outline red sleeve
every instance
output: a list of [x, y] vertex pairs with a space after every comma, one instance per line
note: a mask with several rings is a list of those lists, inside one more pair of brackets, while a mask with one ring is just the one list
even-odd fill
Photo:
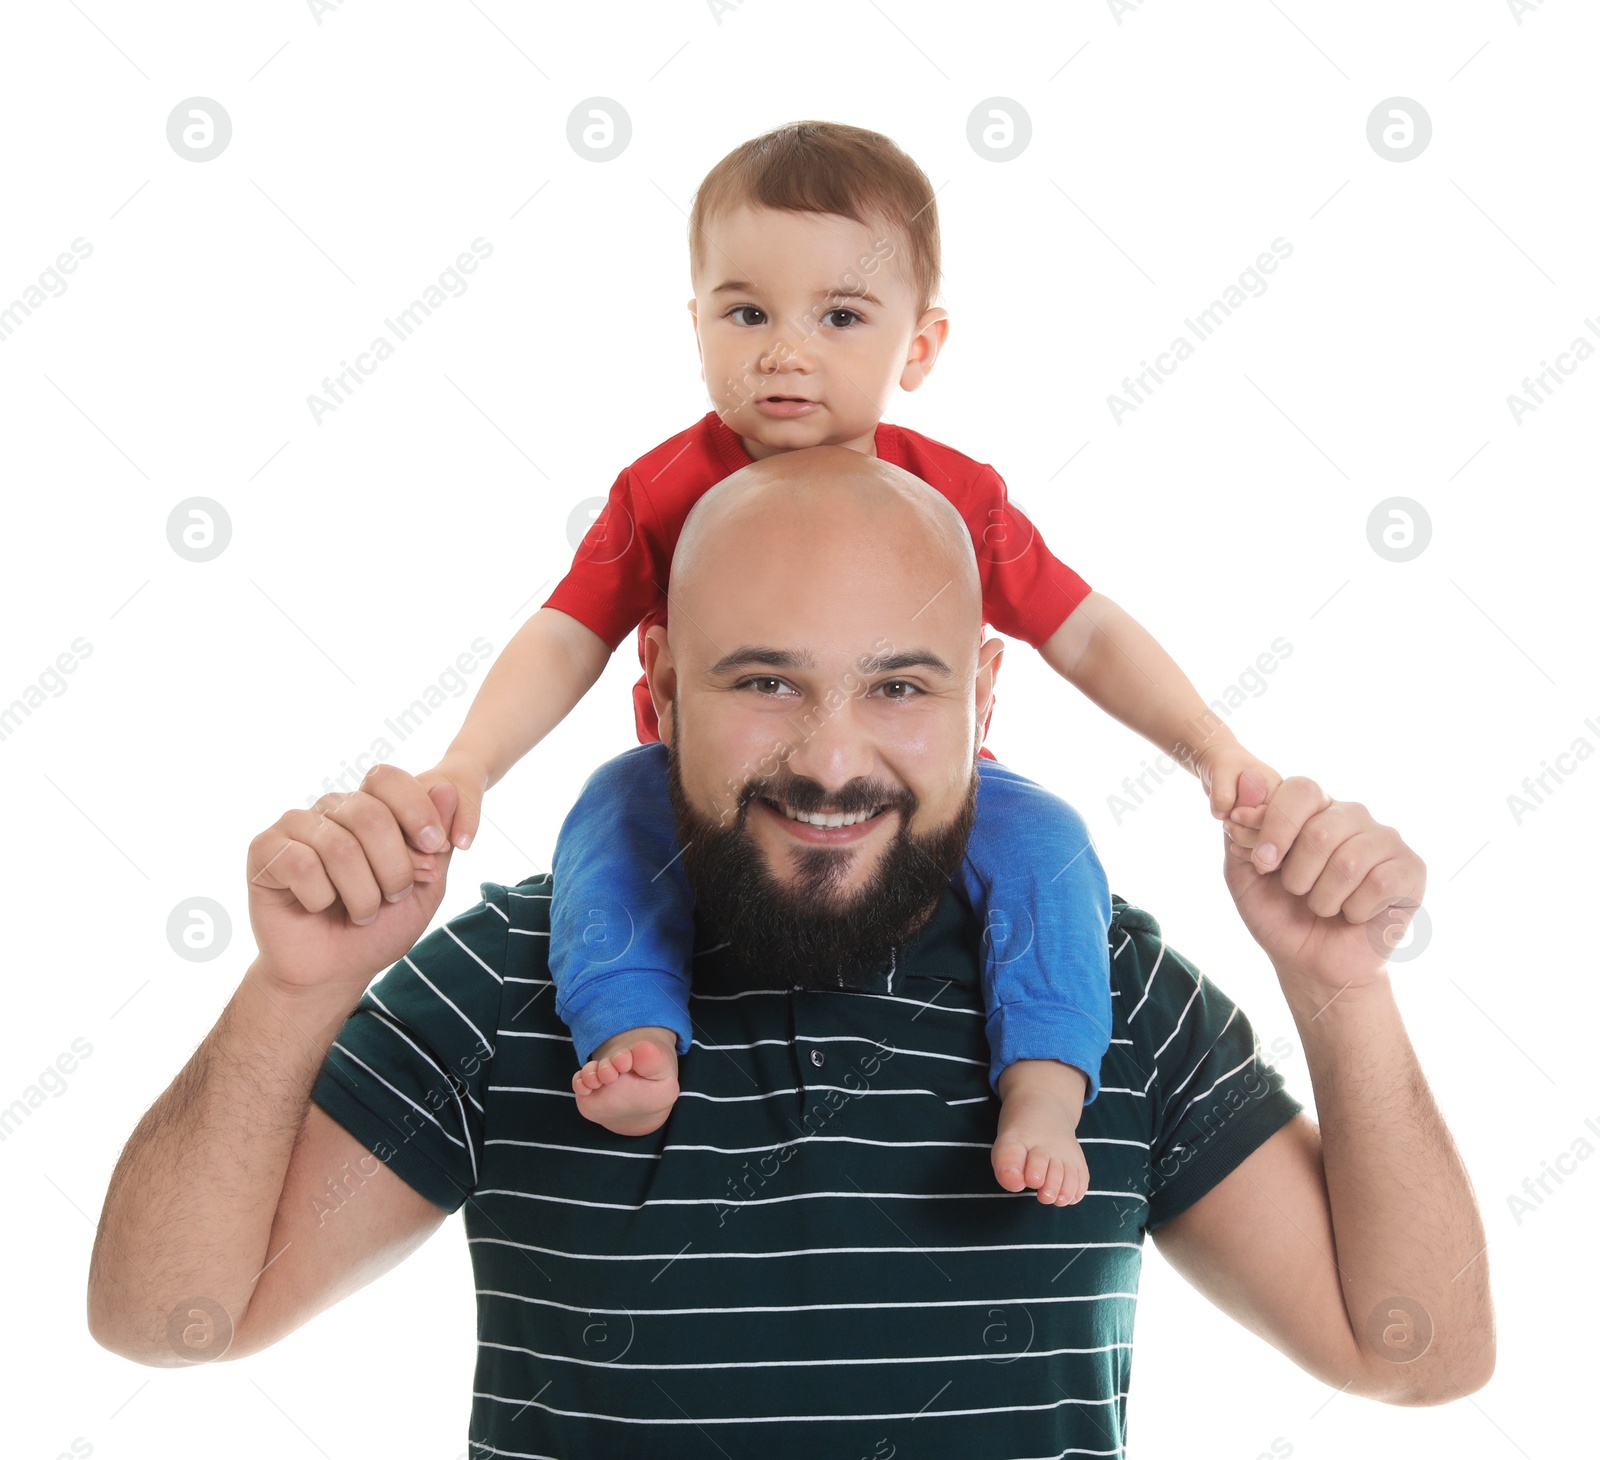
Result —
[[992, 467], [982, 466], [972, 484], [966, 513], [981, 576], [985, 619], [999, 632], [1022, 640], [1037, 649], [1044, 644], [1091, 590], [1090, 585], [1052, 553], [1038, 529], [1019, 506], [1009, 502], [1005, 484]]
[[578, 546], [571, 568], [543, 605], [562, 611], [587, 626], [614, 651], [664, 595], [670, 561], [662, 562], [663, 531], [647, 492], [637, 490], [631, 465], [617, 477], [606, 503]]

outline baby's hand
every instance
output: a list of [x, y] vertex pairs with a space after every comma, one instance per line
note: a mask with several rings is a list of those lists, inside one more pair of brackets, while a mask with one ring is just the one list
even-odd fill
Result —
[[[1254, 771], [1262, 785], [1262, 803], [1269, 800], [1284, 779], [1272, 768], [1264, 763], [1235, 741], [1225, 741], [1201, 751], [1196, 758], [1196, 768], [1202, 786], [1208, 794], [1212, 814], [1216, 819], [1228, 820], [1230, 815], [1241, 802], [1240, 778], [1247, 772]], [[1244, 845], [1255, 845], [1252, 840]]]
[[[446, 820], [445, 833], [448, 844], [462, 851], [469, 847], [478, 829], [482, 803], [488, 784], [488, 774], [481, 762], [458, 753], [447, 753], [436, 766], [416, 777], [425, 792], [440, 784], [451, 786], [457, 792], [453, 815]], [[425, 851], [438, 850], [434, 848], [421, 848]]]

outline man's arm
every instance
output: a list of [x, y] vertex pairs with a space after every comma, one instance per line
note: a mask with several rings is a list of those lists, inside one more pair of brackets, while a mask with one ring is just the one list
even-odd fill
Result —
[[321, 1232], [307, 1224], [314, 1211], [307, 1194], [351, 1181], [342, 1162], [360, 1162], [365, 1150], [309, 1104], [310, 1092], [338, 1030], [374, 974], [412, 949], [441, 902], [450, 852], [416, 856], [405, 845], [439, 820], [439, 809], [410, 775], [379, 765], [356, 793], [324, 796], [312, 810], [290, 811], [252, 841], [247, 862], [251, 922], [260, 952], [210, 1034], [136, 1128], [113, 1171], [91, 1261], [87, 1319], [95, 1341], [128, 1358], [155, 1366], [175, 1366], [258, 1349], [401, 1260], [444, 1216], [386, 1168], [357, 1167], [363, 1184]]
[[[404, 1259], [439, 1225], [446, 1213], [416, 1192], [308, 1099], [313, 1083], [348, 1010], [346, 997], [310, 1000], [268, 991], [253, 967], [189, 1063], [134, 1130], [112, 1177], [91, 1262], [88, 1315], [91, 1334], [102, 1346], [140, 1363], [171, 1368], [257, 1352]], [[318, 1220], [348, 1190], [331, 1221]]]
[[1273, 960], [1306, 1052], [1321, 1129], [1303, 1114], [1276, 1133], [1203, 1197], [1154, 1232], [1158, 1250], [1213, 1302], [1325, 1382], [1387, 1403], [1440, 1404], [1480, 1389], [1494, 1372], [1495, 1340], [1484, 1231], [1468, 1175], [1432, 1096], [1403, 1026], [1386, 970], [1385, 925], [1404, 928], [1386, 909], [1416, 907], [1426, 879], [1420, 859], [1358, 804], [1332, 802], [1312, 782], [1294, 777], [1274, 796], [1266, 827], [1288, 845], [1287, 817], [1298, 834], [1281, 869], [1262, 875], [1244, 849], [1228, 844], [1226, 878], [1247, 926]]

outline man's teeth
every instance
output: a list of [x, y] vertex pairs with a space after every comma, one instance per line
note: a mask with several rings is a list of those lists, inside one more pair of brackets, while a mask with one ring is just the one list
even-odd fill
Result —
[[880, 807], [871, 810], [848, 814], [838, 813], [803, 813], [786, 804], [781, 807], [784, 814], [789, 818], [823, 828], [834, 828], [857, 824], [878, 814]]

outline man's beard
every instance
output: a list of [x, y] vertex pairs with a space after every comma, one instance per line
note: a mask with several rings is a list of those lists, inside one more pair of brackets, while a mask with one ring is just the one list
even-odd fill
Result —
[[[804, 988], [861, 988], [884, 968], [894, 947], [905, 942], [930, 916], [959, 866], [976, 814], [978, 779], [976, 763], [961, 807], [945, 824], [919, 836], [906, 831], [918, 803], [910, 789], [862, 779], [853, 780], [831, 795], [818, 782], [782, 771], [771, 777], [752, 777], [739, 792], [734, 814], [725, 824], [702, 814], [687, 800], [675, 744], [668, 747], [670, 793], [687, 878], [703, 920], [753, 972]], [[750, 802], [759, 796], [804, 812], [827, 807], [846, 814], [884, 806], [883, 816], [898, 814], [900, 823], [871, 876], [853, 893], [840, 893], [839, 886], [860, 852], [856, 848], [796, 847], [788, 853], [794, 877], [786, 883], [774, 875], [747, 825]], [[682, 719], [674, 709], [675, 741], [682, 732]]]

